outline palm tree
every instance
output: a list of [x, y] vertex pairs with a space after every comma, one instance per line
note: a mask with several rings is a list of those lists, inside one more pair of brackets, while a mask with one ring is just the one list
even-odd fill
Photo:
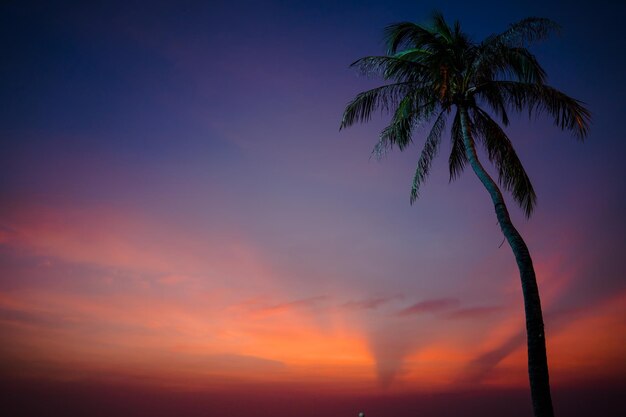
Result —
[[[510, 111], [528, 111], [529, 115], [545, 113], [553, 118], [556, 125], [564, 130], [569, 130], [582, 141], [587, 134], [591, 115], [581, 102], [546, 84], [546, 73], [527, 46], [544, 39], [559, 28], [556, 23], [544, 18], [527, 18], [511, 25], [505, 32], [490, 36], [478, 43], [472, 41], [456, 21], [451, 28], [440, 13], [434, 13], [430, 27], [407, 22], [392, 24], [385, 29], [387, 55], [363, 57], [351, 65], [364, 73], [381, 76], [388, 84], [358, 94], [345, 108], [340, 129], [346, 128], [357, 122], [366, 122], [376, 110], [392, 113], [391, 122], [381, 132], [373, 153], [379, 156], [395, 146], [402, 150], [412, 143], [412, 133], [417, 126], [432, 121], [432, 126], [425, 140], [412, 183], [410, 198], [411, 204], [417, 199], [420, 187], [429, 173], [432, 161], [437, 154], [447, 119], [453, 114], [451, 126], [451, 153], [449, 157], [450, 181], [457, 179], [468, 162], [491, 197], [499, 225], [513, 252], [519, 269], [524, 299], [528, 352], [528, 368], [533, 408], [535, 417], [553, 417], [553, 411], [550, 391], [543, 318], [537, 282], [529, 249], [512, 222], [500, 188], [508, 190], [529, 218], [537, 200], [529, 178], [517, 155], [509, 138], [495, 118], [508, 126]], [[494, 164], [498, 174], [498, 184], [486, 171], [476, 152], [476, 142], [485, 147], [490, 162]]]

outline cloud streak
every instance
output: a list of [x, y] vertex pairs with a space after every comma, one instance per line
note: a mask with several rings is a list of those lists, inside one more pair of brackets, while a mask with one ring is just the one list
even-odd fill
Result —
[[504, 311], [504, 307], [498, 306], [481, 306], [479, 307], [475, 307], [463, 308], [455, 310], [450, 312], [445, 315], [446, 318], [455, 320], [462, 319], [479, 319], [491, 317], [500, 314]]
[[439, 298], [437, 299], [432, 299], [421, 301], [397, 312], [395, 315], [401, 317], [420, 315], [428, 313], [439, 313], [454, 308], [459, 304], [459, 300], [454, 298]]

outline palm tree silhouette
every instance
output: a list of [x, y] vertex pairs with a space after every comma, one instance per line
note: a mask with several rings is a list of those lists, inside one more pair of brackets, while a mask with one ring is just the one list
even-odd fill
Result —
[[558, 25], [547, 19], [530, 17], [513, 24], [505, 32], [490, 36], [479, 43], [473, 42], [457, 22], [451, 28], [440, 13], [434, 13], [430, 27], [408, 22], [392, 24], [385, 29], [387, 55], [363, 57], [351, 65], [364, 73], [381, 76], [388, 84], [358, 94], [345, 108], [340, 130], [359, 122], [367, 122], [375, 110], [393, 113], [390, 124], [382, 130], [374, 151], [378, 157], [396, 145], [401, 151], [411, 144], [415, 126], [434, 120], [418, 161], [410, 196], [411, 204], [417, 199], [420, 187], [429, 173], [432, 161], [437, 154], [447, 119], [453, 114], [451, 128], [451, 153], [449, 157], [450, 181], [456, 179], [468, 163], [490, 195], [501, 230], [512, 249], [519, 269], [524, 299], [528, 352], [528, 368], [533, 408], [535, 417], [553, 417], [553, 410], [550, 391], [543, 318], [537, 282], [529, 249], [512, 222], [500, 188], [484, 168], [476, 152], [476, 142], [485, 147], [489, 160], [497, 168], [499, 185], [510, 193], [529, 218], [537, 200], [532, 184], [507, 135], [492, 115], [507, 127], [509, 111], [528, 111], [529, 115], [544, 113], [552, 117], [558, 128], [571, 131], [582, 141], [587, 134], [591, 115], [581, 102], [546, 84], [546, 73], [528, 47], [532, 43], [542, 40], [558, 29]]

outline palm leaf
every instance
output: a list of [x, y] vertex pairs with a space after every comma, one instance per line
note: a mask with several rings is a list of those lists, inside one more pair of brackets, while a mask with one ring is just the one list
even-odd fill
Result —
[[451, 140], [452, 144], [451, 151], [449, 158], [449, 171], [450, 175], [449, 179], [450, 183], [459, 177], [468, 161], [462, 133], [460, 117], [460, 112], [457, 111], [453, 120], [451, 131]]
[[432, 14], [433, 28], [431, 32], [433, 32], [440, 36], [448, 43], [452, 44], [454, 39], [452, 31], [450, 27], [447, 23], [442, 13], [437, 11]]
[[385, 42], [387, 46], [388, 54], [394, 54], [402, 49], [409, 48], [420, 48], [429, 49], [430, 46], [438, 44], [439, 40], [435, 33], [424, 27], [418, 24], [410, 22], [401, 22], [389, 25], [385, 29]]
[[381, 86], [358, 94], [345, 108], [340, 126], [340, 130], [350, 126], [357, 122], [364, 122], [369, 121], [374, 111], [379, 110], [383, 112], [387, 112], [399, 103], [406, 94], [410, 91], [411, 83], [398, 83]]
[[547, 85], [509, 81], [491, 81], [484, 86], [476, 89], [476, 93], [483, 96], [483, 91], [490, 88], [495, 88], [502, 94], [504, 101], [518, 111], [528, 110], [529, 116], [538, 115], [545, 112], [553, 118], [556, 125], [563, 130], [570, 130], [582, 141], [588, 133], [591, 115], [582, 102], [570, 97], [556, 89]]
[[480, 84], [498, 79], [506, 79], [528, 83], [536, 83], [543, 84], [547, 76], [545, 71], [541, 66], [534, 55], [525, 48], [515, 47], [511, 47], [502, 43], [489, 43], [481, 44], [476, 50], [476, 55], [472, 64], [472, 69], [476, 83]]
[[427, 69], [423, 64], [407, 59], [400, 58], [393, 56], [368, 56], [353, 62], [350, 66], [358, 69], [363, 75], [370, 76], [374, 75], [383, 77], [385, 80], [392, 79], [401, 82], [405, 82], [409, 81], [416, 82], [423, 81], [428, 74]]
[[528, 17], [510, 25], [508, 29], [501, 33], [487, 39], [487, 42], [493, 42], [502, 43], [511, 46], [522, 46], [544, 40], [550, 36], [551, 34], [560, 30], [560, 26], [555, 22], [546, 18]]
[[395, 145], [402, 151], [411, 143], [411, 139], [412, 131], [414, 126], [429, 119], [432, 115], [437, 105], [436, 100], [430, 99], [430, 95], [428, 90], [425, 91], [415, 90], [406, 95], [397, 107], [391, 122], [381, 133], [379, 141], [373, 152], [380, 157], [383, 153], [379, 152], [382, 150], [386, 151]]
[[412, 94], [407, 94], [397, 107], [391, 122], [388, 126], [384, 128], [380, 135], [380, 138], [377, 146], [378, 150], [378, 157], [382, 155], [380, 152], [381, 147], [386, 150], [390, 149], [395, 144], [402, 150], [411, 143], [411, 136], [413, 127], [415, 123], [413, 117], [413, 108], [414, 106]]
[[500, 90], [496, 88], [491, 84], [487, 84], [483, 86], [480, 92], [480, 96], [485, 102], [501, 120], [504, 125], [508, 127], [509, 121], [508, 114], [506, 110], [506, 104], [503, 96]]
[[510, 140], [506, 134], [494, 120], [482, 109], [475, 107], [472, 111], [474, 134], [482, 143], [486, 149], [490, 160], [497, 167], [500, 184], [507, 190], [511, 192], [515, 200], [524, 211], [526, 216], [530, 217], [536, 203], [536, 195], [530, 180]]
[[410, 203], [413, 204], [419, 195], [419, 189], [421, 185], [430, 172], [432, 162], [436, 155], [441, 141], [441, 136], [445, 127], [446, 117], [446, 110], [441, 110], [431, 129], [429, 134], [426, 139], [422, 152], [418, 161], [417, 167], [413, 178], [410, 199]]
[[410, 61], [423, 63], [424, 60], [433, 54], [432, 52], [425, 49], [417, 48], [408, 48], [393, 55], [393, 57]]

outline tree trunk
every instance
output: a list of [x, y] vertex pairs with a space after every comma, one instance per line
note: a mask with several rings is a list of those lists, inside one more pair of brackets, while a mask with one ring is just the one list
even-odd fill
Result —
[[484, 168], [478, 159], [472, 134], [471, 123], [466, 106], [459, 106], [461, 126], [466, 154], [469, 162], [475, 173], [489, 193], [494, 205], [498, 221], [502, 231], [513, 251], [520, 273], [524, 302], [527, 334], [528, 368], [533, 408], [535, 417], [554, 417], [549, 383], [549, 378], [543, 319], [537, 281], [531, 257], [527, 246], [521, 236], [512, 223], [500, 189]]

